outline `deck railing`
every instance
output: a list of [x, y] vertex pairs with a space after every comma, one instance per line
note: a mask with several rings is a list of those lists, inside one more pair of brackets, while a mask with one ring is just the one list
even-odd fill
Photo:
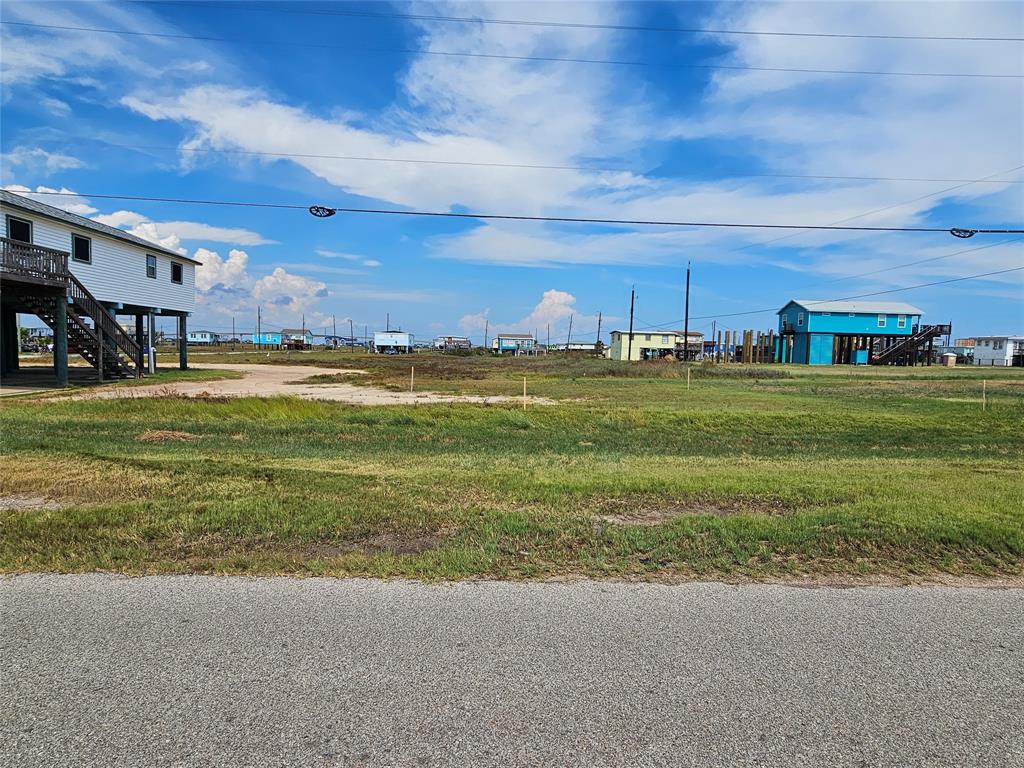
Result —
[[5, 238], [0, 238], [0, 271], [8, 275], [24, 277], [35, 282], [66, 284], [70, 274], [68, 268], [69, 253]]

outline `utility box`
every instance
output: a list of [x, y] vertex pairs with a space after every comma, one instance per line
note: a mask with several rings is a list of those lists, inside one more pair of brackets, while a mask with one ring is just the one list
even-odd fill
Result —
[[852, 361], [854, 365], [868, 365], [869, 351], [866, 349], [853, 350]]
[[942, 355], [942, 364], [946, 367], [955, 367], [957, 360], [957, 356], [954, 352], [950, 352]]

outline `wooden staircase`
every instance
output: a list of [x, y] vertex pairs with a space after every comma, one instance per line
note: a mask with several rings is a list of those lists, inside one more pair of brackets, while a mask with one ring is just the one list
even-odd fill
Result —
[[121, 379], [141, 376], [142, 351], [136, 343], [67, 267], [67, 253], [2, 238], [2, 271], [6, 280], [27, 277], [50, 286], [66, 285], [66, 295], [49, 291], [26, 292], [19, 299], [24, 311], [34, 313], [52, 329], [56, 329], [57, 301], [67, 301], [67, 330], [69, 351], [76, 351], [98, 371], [103, 379]]
[[914, 364], [921, 347], [932, 340], [950, 332], [950, 325], [924, 325], [917, 327], [910, 336], [904, 338], [892, 345], [883, 349], [872, 357], [871, 364], [885, 365]]

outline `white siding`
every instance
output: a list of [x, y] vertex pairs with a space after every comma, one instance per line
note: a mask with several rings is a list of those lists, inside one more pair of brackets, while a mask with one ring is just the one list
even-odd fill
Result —
[[[193, 312], [195, 300], [195, 263], [184, 259], [176, 259], [158, 252], [148, 252], [157, 258], [157, 277], [153, 279], [146, 276], [146, 250], [142, 247], [118, 240], [99, 233], [4, 205], [0, 207], [2, 213], [4, 236], [7, 236], [7, 215], [31, 221], [33, 226], [33, 243], [40, 246], [70, 252], [72, 247], [72, 233], [91, 239], [92, 263], [88, 264], [68, 259], [71, 271], [99, 301], [189, 312]], [[182, 284], [171, 283], [171, 261], [182, 264]]]

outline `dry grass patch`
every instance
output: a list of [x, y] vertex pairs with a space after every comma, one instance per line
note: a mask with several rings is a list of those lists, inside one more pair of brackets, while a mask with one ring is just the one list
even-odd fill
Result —
[[790, 513], [795, 508], [792, 504], [780, 499], [768, 496], [738, 496], [725, 499], [697, 497], [675, 497], [656, 494], [638, 494], [630, 496], [605, 500], [598, 505], [598, 519], [604, 522], [620, 525], [643, 526], [656, 526], [680, 517], [701, 516], [713, 516], [720, 517], [738, 515], [780, 516]]
[[0, 459], [5, 469], [0, 475], [0, 497], [40, 497], [59, 503], [105, 503], [144, 499], [169, 493], [172, 489], [170, 479], [162, 473], [147, 473], [135, 467], [113, 462], [62, 459], [51, 456], [41, 460], [29, 455], [14, 456], [5, 453]]
[[137, 437], [137, 440], [143, 442], [165, 442], [169, 441], [184, 442], [197, 440], [198, 436], [192, 433], [173, 430], [146, 430]]

